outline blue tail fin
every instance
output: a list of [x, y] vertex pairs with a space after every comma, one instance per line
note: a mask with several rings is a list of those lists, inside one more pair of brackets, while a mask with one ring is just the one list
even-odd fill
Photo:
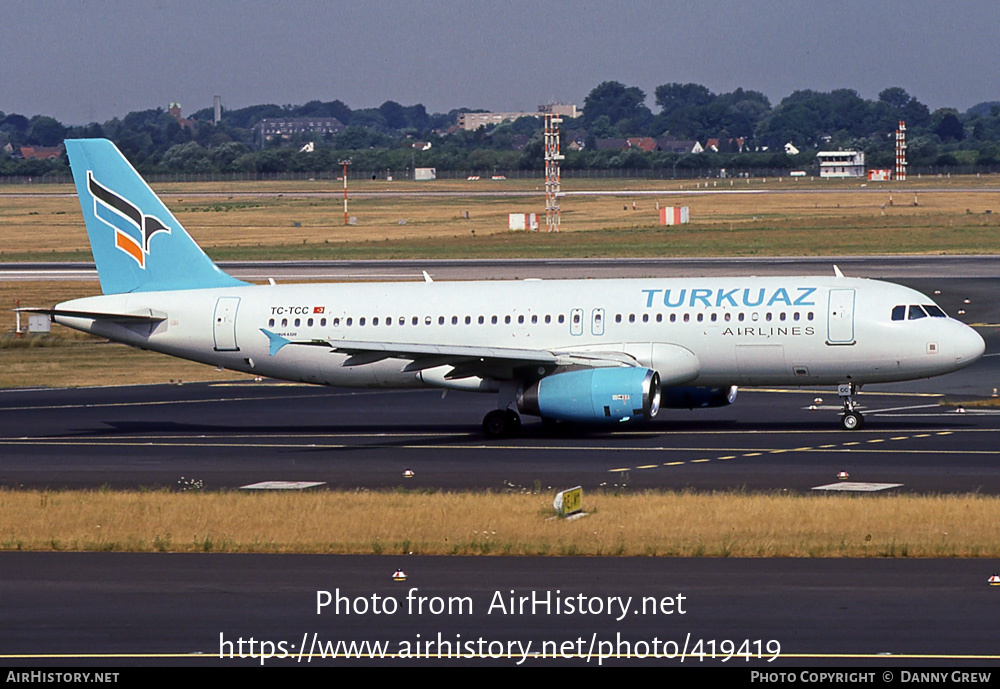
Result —
[[102, 139], [80, 139], [65, 142], [102, 289], [105, 294], [238, 286], [246, 284], [220, 270], [194, 241], [112, 142]]

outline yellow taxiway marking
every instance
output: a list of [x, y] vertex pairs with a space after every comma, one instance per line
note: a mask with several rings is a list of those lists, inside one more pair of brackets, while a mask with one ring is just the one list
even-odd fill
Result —
[[753, 453], [749, 453], [742, 455], [745, 457], [749, 457], [760, 456], [764, 453], [760, 452], [751, 452]]
[[653, 469], [658, 468], [659, 465], [653, 464], [649, 464], [651, 465], [645, 465], [637, 466], [636, 469]]
[[727, 460], [734, 459], [737, 457], [734, 455], [730, 455], [728, 456], [722, 456], [717, 458], [717, 459], [722, 460]]
[[911, 439], [907, 436], [894, 436], [896, 437], [891, 437], [890, 440], [894, 441]]
[[885, 439], [877, 438], [875, 439], [871, 439], [866, 442], [870, 443], [881, 443], [885, 441]]
[[709, 458], [702, 458], [704, 459], [700, 459], [692, 460], [692, 463], [700, 463], [709, 462], [712, 460]]
[[681, 461], [675, 461], [673, 462], [668, 462], [663, 464], [663, 466], [673, 466], [682, 465], [686, 463], [687, 462]]

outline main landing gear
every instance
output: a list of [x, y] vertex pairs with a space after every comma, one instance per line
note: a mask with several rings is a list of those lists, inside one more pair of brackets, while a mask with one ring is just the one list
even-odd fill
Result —
[[486, 414], [482, 423], [483, 431], [488, 437], [495, 438], [515, 436], [519, 433], [521, 426], [521, 419], [519, 414], [515, 411], [511, 409], [495, 409]]
[[501, 381], [498, 402], [498, 408], [493, 410], [486, 414], [483, 420], [482, 427], [486, 436], [492, 438], [510, 437], [519, 434], [521, 427], [521, 416], [512, 408], [516, 403], [518, 381]]
[[841, 418], [841, 425], [844, 430], [852, 431], [860, 429], [865, 423], [864, 417], [858, 409], [858, 404], [856, 398], [859, 387], [854, 383], [838, 385], [838, 395], [841, 399], [843, 404], [843, 414]]

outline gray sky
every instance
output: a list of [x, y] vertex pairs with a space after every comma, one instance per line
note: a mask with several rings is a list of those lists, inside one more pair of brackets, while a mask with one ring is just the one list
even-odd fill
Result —
[[218, 1], [0, 0], [0, 112], [51, 115], [67, 124], [83, 124], [180, 101], [185, 113], [209, 106], [217, 93], [229, 109], [262, 103], [300, 104], [310, 100], [342, 100], [352, 108], [375, 107], [387, 100], [424, 105], [433, 113], [464, 106], [500, 110], [532, 110], [543, 101], [582, 102], [589, 91], [603, 80], [616, 80], [645, 90], [651, 109], [654, 87], [667, 82], [697, 82], [717, 93], [740, 87], [763, 91], [774, 104], [796, 89], [852, 88], [871, 100], [886, 86], [900, 86], [931, 108], [955, 107], [962, 111], [979, 102], [1000, 99], [996, 30], [1000, 25], [998, 0], [796, 0], [603, 0], [506, 0], [502, 2], [435, 0], [340, 2], [313, 0]]

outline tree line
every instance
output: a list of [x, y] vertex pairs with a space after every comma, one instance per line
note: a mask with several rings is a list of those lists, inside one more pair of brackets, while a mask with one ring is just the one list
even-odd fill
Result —
[[[795, 91], [773, 106], [762, 92], [741, 89], [718, 94], [699, 84], [668, 83], [655, 87], [652, 111], [642, 90], [613, 80], [598, 84], [584, 99], [582, 116], [562, 119], [563, 168], [573, 170], [671, 169], [686, 174], [708, 174], [720, 167], [735, 171], [765, 168], [774, 170], [807, 169], [815, 165], [816, 151], [846, 149], [863, 150], [869, 167], [893, 167], [896, 126], [901, 119], [907, 124], [908, 160], [912, 167], [991, 169], [1000, 166], [1000, 102], [984, 102], [962, 113], [953, 108], [930, 109], [900, 87], [885, 88], [874, 101], [863, 98], [853, 89]], [[121, 118], [79, 126], [66, 125], [47, 115], [0, 114], [0, 164], [0, 176], [68, 175], [66, 156], [50, 160], [20, 159], [20, 146], [53, 147], [67, 138], [111, 138], [142, 173], [226, 174], [230, 173], [335, 172], [344, 158], [351, 158], [355, 169], [406, 176], [413, 166], [472, 171], [542, 170], [545, 165], [541, 118], [526, 117], [468, 132], [455, 127], [460, 112], [478, 112], [463, 107], [446, 113], [429, 113], [422, 104], [406, 106], [391, 100], [376, 108], [352, 109], [342, 101], [311, 101], [302, 105], [257, 105], [225, 111], [220, 123], [214, 125], [212, 108], [200, 109], [181, 121], [162, 108], [131, 112]], [[280, 117], [335, 117], [345, 127], [338, 133], [308, 133], [262, 141], [255, 126], [263, 119]], [[597, 145], [632, 137], [668, 138], [697, 141], [703, 146], [716, 139], [714, 149], [698, 154]], [[800, 152], [791, 156], [785, 151], [789, 142]], [[311, 152], [299, 151], [310, 142]]]

